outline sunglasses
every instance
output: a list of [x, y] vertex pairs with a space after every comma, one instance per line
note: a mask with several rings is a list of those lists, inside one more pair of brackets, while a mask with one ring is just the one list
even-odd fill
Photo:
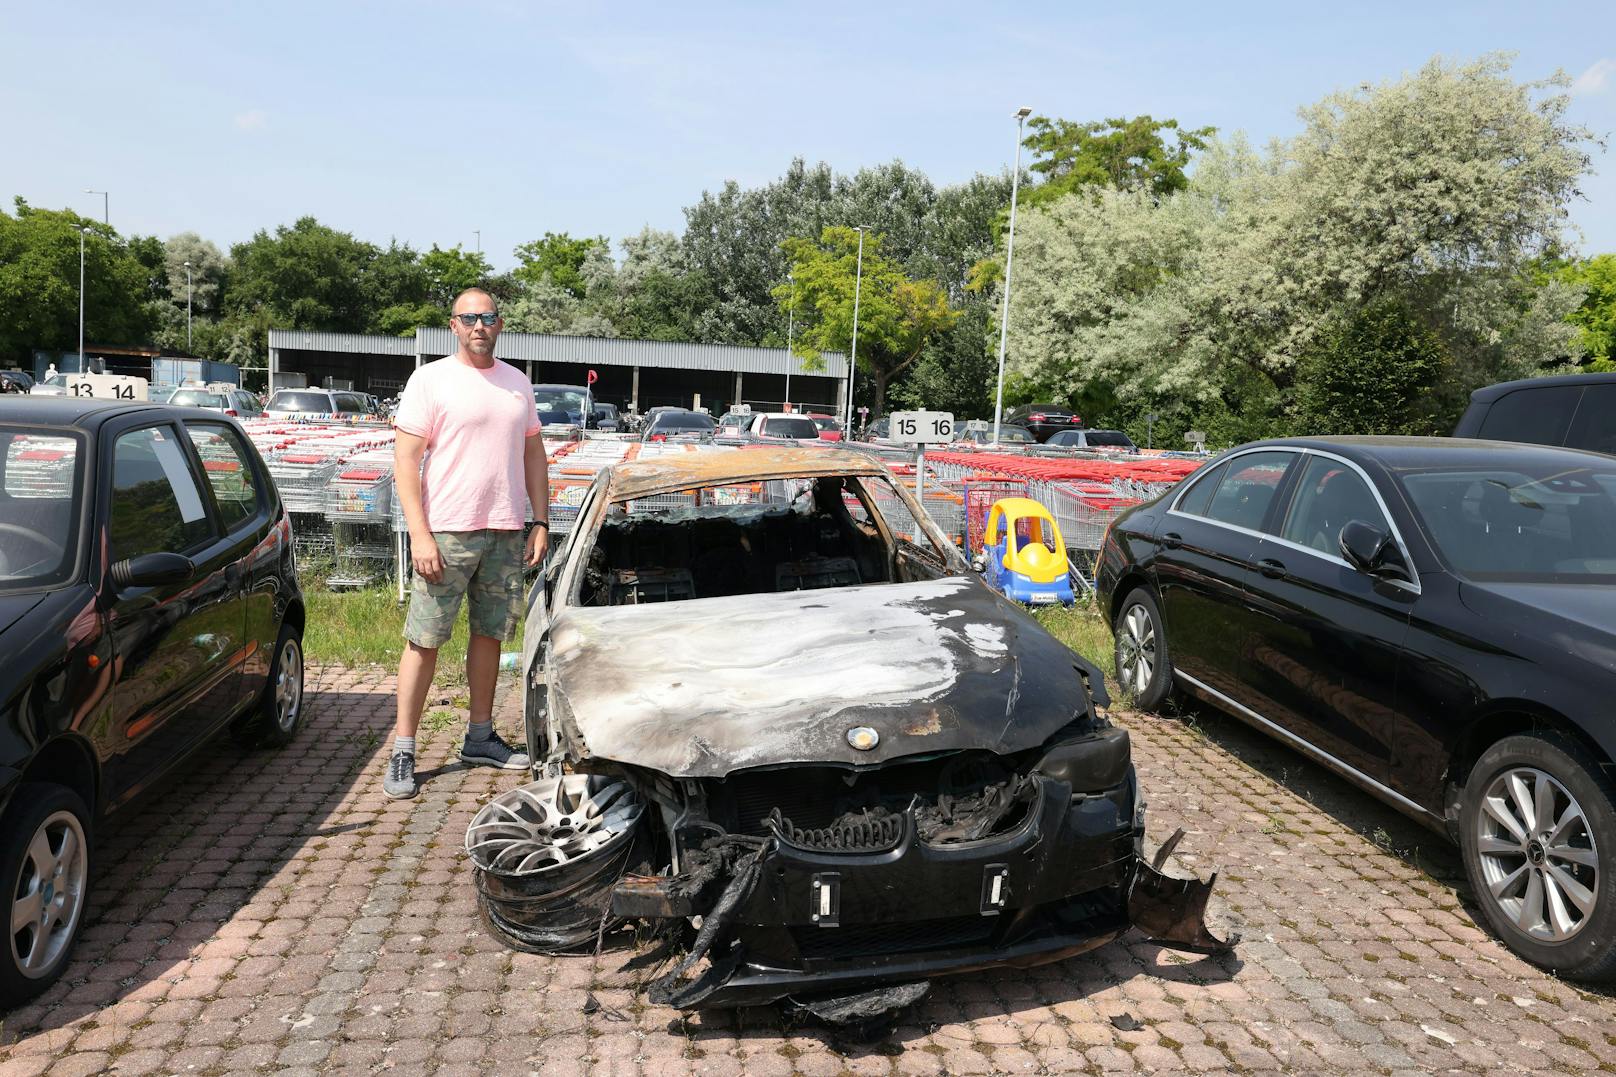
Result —
[[498, 312], [484, 312], [482, 313], [467, 313], [455, 314], [451, 317], [459, 320], [462, 325], [468, 327], [474, 326], [480, 320], [484, 326], [492, 327], [499, 318]]

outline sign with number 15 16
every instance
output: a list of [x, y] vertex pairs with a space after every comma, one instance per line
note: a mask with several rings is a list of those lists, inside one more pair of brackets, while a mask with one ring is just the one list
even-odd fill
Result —
[[892, 413], [889, 436], [891, 440], [899, 443], [920, 445], [946, 443], [954, 441], [953, 414], [944, 412], [913, 411]]

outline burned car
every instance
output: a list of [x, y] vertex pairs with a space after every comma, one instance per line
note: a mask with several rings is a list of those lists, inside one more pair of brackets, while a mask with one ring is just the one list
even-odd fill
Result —
[[650, 986], [652, 1000], [685, 1008], [738, 1005], [898, 991], [944, 973], [1051, 961], [1101, 945], [1135, 924], [1167, 945], [1209, 953], [1225, 946], [1201, 922], [1211, 883], [1167, 878], [1141, 858], [1144, 819], [1126, 731], [1107, 721], [1104, 677], [1014, 604], [991, 591], [879, 461], [844, 449], [759, 448], [702, 450], [620, 464], [600, 474], [582, 503], [574, 530], [531, 594], [525, 644], [527, 742], [539, 781], [499, 796], [478, 813], [466, 836], [488, 925], [509, 945], [545, 953], [592, 948], [611, 922], [637, 918], [682, 930], [685, 958]]

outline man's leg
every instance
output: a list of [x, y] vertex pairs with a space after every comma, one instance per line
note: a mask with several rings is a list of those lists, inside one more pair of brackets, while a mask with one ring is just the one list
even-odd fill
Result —
[[414, 738], [424, 711], [425, 700], [434, 677], [438, 656], [438, 648], [428, 648], [406, 641], [399, 667], [398, 680], [397, 714], [395, 732], [398, 737]]
[[397, 685], [395, 741], [382, 788], [391, 799], [413, 797], [417, 790], [414, 773], [416, 753], [415, 738], [436, 669], [438, 650], [449, 638], [475, 563], [468, 565], [464, 544], [455, 532], [435, 535], [444, 561], [443, 579], [432, 585], [419, 575], [415, 576], [405, 627], [405, 644], [400, 662]]
[[470, 710], [467, 734], [460, 755], [463, 761], [515, 770], [525, 769], [531, 764], [526, 754], [513, 749], [493, 731], [492, 714], [502, 640], [512, 639], [522, 608], [522, 577], [523, 531], [485, 531], [486, 548], [468, 590], [470, 635], [467, 660], [467, 674], [470, 692]]

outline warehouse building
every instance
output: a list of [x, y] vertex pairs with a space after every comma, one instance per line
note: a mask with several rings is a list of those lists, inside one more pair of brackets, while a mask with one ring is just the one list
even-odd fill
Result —
[[[789, 357], [787, 349], [503, 332], [496, 343], [496, 357], [523, 369], [533, 383], [585, 384], [589, 370], [596, 372], [595, 399], [641, 412], [658, 405], [700, 406], [717, 415], [739, 402], [760, 410], [777, 410], [789, 396], [795, 407], [839, 412], [845, 399], [847, 364], [842, 354], [824, 354], [819, 371], [806, 371], [801, 357]], [[383, 397], [396, 396], [415, 367], [454, 352], [456, 344], [448, 327], [418, 329], [412, 338], [275, 329], [268, 331], [270, 386], [323, 385], [349, 388]]]

